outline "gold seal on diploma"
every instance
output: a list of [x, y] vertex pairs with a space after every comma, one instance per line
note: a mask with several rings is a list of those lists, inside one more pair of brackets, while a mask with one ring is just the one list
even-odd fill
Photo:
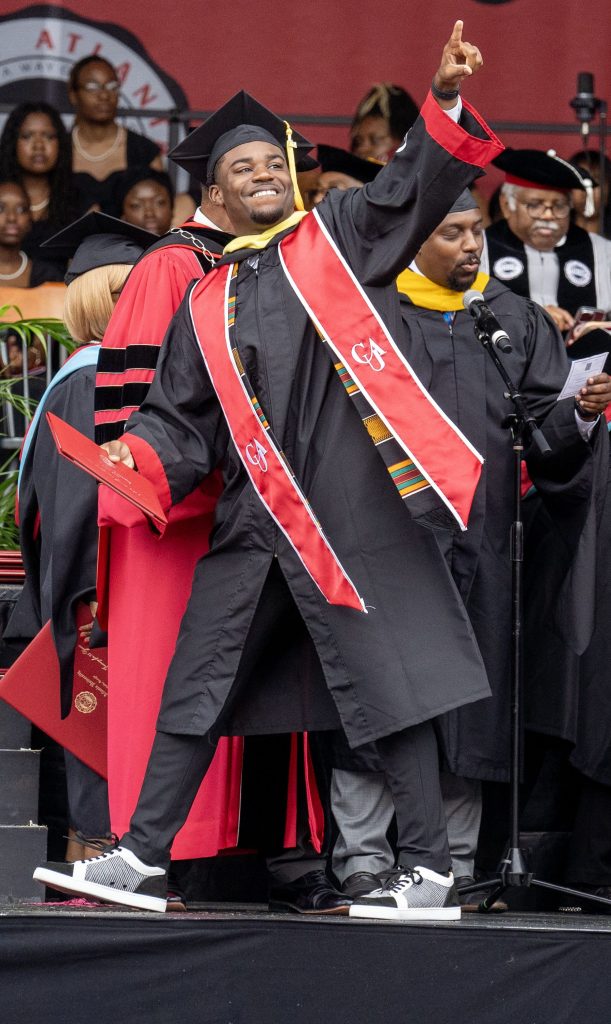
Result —
[[74, 702], [76, 710], [83, 714], [88, 714], [94, 711], [97, 706], [97, 699], [95, 695], [88, 691], [82, 691], [76, 695]]

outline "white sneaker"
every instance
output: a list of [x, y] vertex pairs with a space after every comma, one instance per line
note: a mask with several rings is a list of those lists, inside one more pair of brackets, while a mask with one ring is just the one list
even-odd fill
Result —
[[355, 900], [349, 908], [349, 917], [408, 921], [443, 920], [460, 920], [461, 911], [452, 873], [447, 876], [435, 872], [424, 867], [406, 869], [399, 866], [393, 871], [388, 873], [382, 887]]
[[165, 913], [167, 900], [167, 873], [164, 869], [145, 864], [126, 847], [116, 846], [98, 856], [70, 863], [48, 863], [35, 869], [33, 878], [56, 890], [79, 896], [93, 897], [105, 902]]

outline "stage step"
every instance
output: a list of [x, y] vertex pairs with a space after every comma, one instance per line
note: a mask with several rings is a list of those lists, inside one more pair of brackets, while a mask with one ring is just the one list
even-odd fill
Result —
[[4, 749], [17, 750], [30, 747], [32, 727], [30, 721], [16, 711], [4, 701], [0, 699], [0, 750]]
[[34, 869], [47, 859], [47, 827], [31, 824], [24, 825], [0, 825], [0, 898], [12, 902], [29, 901], [39, 903], [44, 902], [45, 888], [32, 879]]
[[27, 749], [16, 750], [8, 749], [0, 749], [0, 825], [19, 826], [27, 826], [38, 821], [38, 801], [40, 758], [40, 752]]

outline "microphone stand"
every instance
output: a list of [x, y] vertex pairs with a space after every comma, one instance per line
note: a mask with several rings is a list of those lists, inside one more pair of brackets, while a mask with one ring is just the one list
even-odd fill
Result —
[[591, 125], [598, 112], [599, 118], [599, 138], [598, 142], [599, 164], [598, 173], [601, 196], [599, 215], [599, 233], [604, 236], [605, 230], [605, 209], [608, 198], [607, 194], [606, 173], [607, 101], [593, 95], [594, 77], [590, 72], [579, 72], [577, 80], [577, 95], [568, 103], [574, 110], [577, 118], [581, 124], [581, 132], [584, 149], [588, 149]]
[[489, 889], [489, 893], [478, 907], [479, 912], [489, 912], [498, 898], [510, 888], [539, 887], [611, 906], [611, 900], [535, 878], [529, 870], [527, 853], [520, 845], [520, 816], [519, 793], [522, 746], [523, 651], [522, 646], [523, 602], [523, 529], [521, 487], [525, 439], [533, 442], [543, 456], [551, 454], [551, 449], [522, 396], [511, 379], [486, 327], [474, 323], [474, 334], [492, 360], [505, 385], [505, 397], [513, 404], [513, 411], [507, 418], [506, 423], [511, 433], [514, 456], [513, 499], [514, 517], [510, 533], [510, 554], [512, 566], [512, 620], [510, 728], [510, 811], [508, 848], [493, 878], [461, 889], [461, 894]]

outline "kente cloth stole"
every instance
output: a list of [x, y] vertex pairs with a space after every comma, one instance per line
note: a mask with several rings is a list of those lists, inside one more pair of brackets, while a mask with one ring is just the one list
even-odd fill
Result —
[[[281, 262], [288, 280], [333, 357], [336, 368], [353, 400], [358, 392], [362, 419], [403, 498], [411, 494], [426, 498], [416, 516], [448, 508], [463, 530], [481, 471], [482, 458], [433, 401], [401, 355], [380, 318], [316, 216], [305, 216], [296, 232], [284, 238], [279, 247]], [[365, 604], [330, 545], [275, 436], [246, 375], [234, 340], [234, 331], [238, 264], [223, 265], [200, 281], [190, 293], [190, 310], [198, 345], [242, 463], [264, 506], [292, 545], [305, 568], [328, 602], [366, 611]]]

